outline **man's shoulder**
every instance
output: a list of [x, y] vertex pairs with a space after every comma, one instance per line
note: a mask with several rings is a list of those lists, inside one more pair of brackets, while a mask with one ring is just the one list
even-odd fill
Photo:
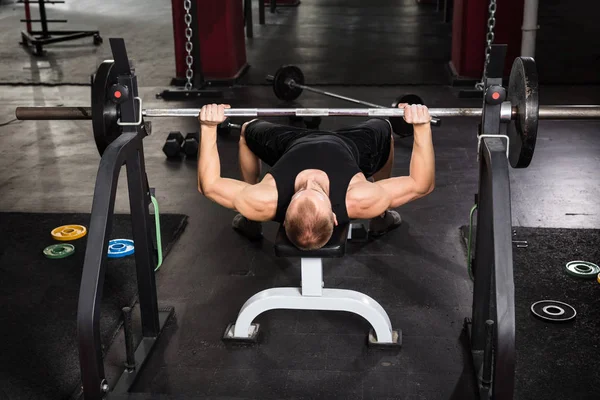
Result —
[[241, 192], [236, 203], [237, 210], [251, 220], [262, 221], [271, 220], [275, 215], [277, 207], [278, 198], [276, 186], [261, 181], [260, 183], [249, 186]]
[[374, 217], [382, 212], [380, 209], [382, 204], [385, 204], [386, 200], [385, 192], [382, 187], [365, 179], [349, 186], [346, 196], [346, 206], [349, 217], [355, 219]]
[[248, 201], [260, 208], [267, 207], [271, 208], [272, 207], [276, 208], [278, 197], [277, 187], [272, 176], [268, 174], [258, 183], [247, 188], [244, 194]]

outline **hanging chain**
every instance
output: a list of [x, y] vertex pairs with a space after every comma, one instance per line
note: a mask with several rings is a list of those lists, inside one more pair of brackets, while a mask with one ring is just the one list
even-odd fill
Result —
[[192, 70], [193, 63], [192, 48], [193, 50], [192, 35], [192, 27], [191, 29], [192, 17], [190, 12], [191, 6], [191, 0], [184, 0], [184, 8], [186, 12], [184, 20], [186, 24], [185, 33], [187, 40], [185, 47], [187, 53], [186, 60], [187, 68], [186, 73], [186, 77], [187, 81], [185, 84], [185, 90], [190, 91], [192, 88], [193, 68]]
[[487, 67], [489, 63], [492, 45], [494, 40], [494, 30], [496, 22], [495, 15], [497, 5], [495, 0], [490, 0], [489, 6], [488, 31], [486, 36], [487, 46], [485, 52], [485, 59], [483, 71], [483, 76], [481, 81], [475, 85], [477, 90], [483, 90], [485, 85], [485, 81], [487, 77]]

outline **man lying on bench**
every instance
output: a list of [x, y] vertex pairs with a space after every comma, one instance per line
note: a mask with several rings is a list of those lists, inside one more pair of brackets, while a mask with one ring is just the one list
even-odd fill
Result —
[[[391, 124], [386, 119], [370, 119], [357, 125], [334, 131], [313, 130], [276, 124], [256, 119], [245, 123], [242, 128], [239, 144], [239, 160], [243, 181], [221, 177], [220, 162], [217, 146], [217, 126], [225, 120], [224, 110], [228, 105], [209, 104], [202, 108], [199, 117], [201, 129], [198, 163], [198, 190], [216, 203], [239, 212], [233, 220], [233, 228], [251, 239], [259, 239], [262, 235], [261, 221], [273, 220], [283, 224], [288, 239], [301, 250], [313, 250], [321, 248], [330, 240], [335, 226], [348, 223], [351, 219], [370, 219], [370, 236], [383, 235], [401, 224], [400, 214], [391, 210], [428, 194], [434, 189], [435, 175], [435, 163], [429, 112], [426, 106], [401, 104], [398, 108], [404, 108], [404, 120], [414, 125], [414, 142], [409, 176], [391, 177], [394, 158], [394, 144]], [[260, 181], [260, 159], [272, 168]]]

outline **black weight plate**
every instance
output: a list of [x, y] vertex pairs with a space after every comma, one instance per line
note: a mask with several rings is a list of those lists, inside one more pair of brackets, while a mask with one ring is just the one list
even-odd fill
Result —
[[288, 79], [293, 79], [295, 83], [304, 85], [304, 76], [300, 68], [293, 65], [285, 65], [280, 67], [274, 76], [273, 85], [274, 94], [281, 100], [286, 101], [292, 101], [296, 99], [301, 95], [303, 90], [300, 88], [288, 86]]
[[95, 75], [92, 85], [92, 94], [91, 98], [92, 114], [92, 123], [95, 141], [100, 155], [102, 155], [108, 145], [113, 141], [122, 133], [117, 123], [118, 117], [116, 104], [110, 100], [109, 93], [109, 89], [112, 85], [117, 83], [117, 78], [116, 73], [113, 67], [114, 62], [110, 61], [105, 61], [100, 64]]
[[531, 307], [531, 312], [537, 317], [543, 320], [553, 322], [566, 322], [572, 320], [577, 315], [576, 311], [573, 307], [566, 303], [554, 300], [544, 300], [533, 303]]
[[[413, 125], [408, 123], [401, 117], [390, 117], [389, 119], [393, 129], [396, 134], [401, 137], [408, 137], [414, 135]], [[408, 94], [403, 96], [399, 96], [394, 103], [393, 102], [391, 108], [397, 108], [399, 104], [404, 103], [411, 104], [424, 104], [423, 99], [417, 95], [413, 94]]]
[[510, 142], [509, 157], [510, 164], [514, 168], [526, 168], [531, 162], [535, 149], [538, 126], [539, 106], [539, 100], [538, 75], [536, 65], [534, 59], [529, 57], [517, 57], [513, 63], [510, 75], [508, 90], [508, 99], [513, 107], [516, 107], [517, 114], [508, 125], [507, 130]]

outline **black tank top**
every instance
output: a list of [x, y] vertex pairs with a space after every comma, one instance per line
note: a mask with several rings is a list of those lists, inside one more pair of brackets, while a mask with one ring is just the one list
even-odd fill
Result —
[[316, 169], [324, 171], [328, 176], [330, 183], [330, 191], [329, 196], [333, 210], [339, 223], [350, 222], [346, 208], [346, 197], [348, 186], [351, 180], [360, 170], [358, 148], [334, 134], [311, 134], [296, 140], [286, 151], [269, 172], [275, 180], [278, 193], [278, 201], [275, 221], [282, 223], [284, 219], [290, 201], [295, 192], [294, 188], [297, 175], [303, 170]]

